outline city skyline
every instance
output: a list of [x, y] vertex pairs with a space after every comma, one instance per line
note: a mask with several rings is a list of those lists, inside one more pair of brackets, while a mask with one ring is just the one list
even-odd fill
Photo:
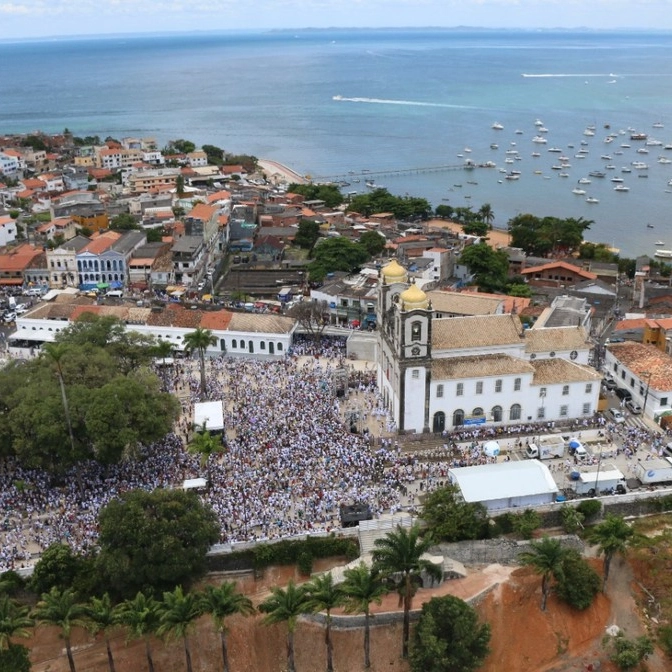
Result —
[[244, 5], [223, 0], [200, 0], [192, 4], [181, 0], [20, 0], [5, 2], [0, 1], [0, 18], [4, 29], [2, 38], [6, 40], [63, 36], [206, 30], [261, 30], [278, 29], [370, 27], [449, 27], [466, 26], [492, 28], [548, 29], [553, 28], [630, 29], [672, 29], [672, 0], [513, 0], [354, 0], [260, 0]]

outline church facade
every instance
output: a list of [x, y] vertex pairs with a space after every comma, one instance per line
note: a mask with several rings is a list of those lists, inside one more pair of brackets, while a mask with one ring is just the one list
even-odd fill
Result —
[[426, 293], [409, 281], [407, 271], [395, 259], [381, 270], [378, 303], [378, 335], [377, 380], [379, 388], [399, 430], [405, 432], [440, 432], [472, 426], [498, 426], [528, 422], [561, 421], [591, 417], [597, 409], [601, 375], [587, 364], [591, 345], [583, 326], [568, 326], [525, 329], [517, 315], [501, 314], [438, 318], [432, 307], [432, 292]]

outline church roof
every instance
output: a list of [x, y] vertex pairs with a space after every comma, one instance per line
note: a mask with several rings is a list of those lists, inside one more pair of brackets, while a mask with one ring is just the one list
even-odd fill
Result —
[[583, 365], [561, 358], [535, 360], [531, 364], [534, 369], [533, 385], [543, 385], [560, 384], [585, 381], [586, 382], [598, 381], [602, 379], [602, 375], [596, 371], [591, 367]]
[[429, 306], [429, 301], [427, 295], [415, 284], [411, 284], [408, 288], [402, 292], [399, 297], [404, 310], [425, 309]]
[[390, 263], [383, 267], [382, 272], [383, 277], [388, 283], [397, 282], [405, 282], [407, 278], [407, 271], [398, 263], [396, 259], [393, 259]]
[[591, 347], [584, 327], [573, 326], [575, 327], [552, 327], [526, 330], [525, 335], [525, 352], [532, 353], [558, 351], [583, 350]]
[[434, 313], [448, 313], [460, 315], [478, 315], [493, 314], [497, 313], [507, 297], [501, 297], [495, 298], [491, 295], [483, 297], [473, 293], [464, 293], [448, 291], [430, 291], [428, 296], [432, 303], [432, 308]]
[[500, 354], [491, 354], [489, 355], [481, 355], [461, 357], [452, 357], [434, 360], [431, 367], [432, 381], [493, 377], [516, 374], [534, 374], [534, 369], [531, 363], [525, 360]]
[[523, 342], [521, 337], [522, 327], [520, 320], [517, 316], [508, 314], [502, 315], [489, 315], [434, 319], [432, 323], [432, 349], [437, 350], [450, 350], [520, 344]]

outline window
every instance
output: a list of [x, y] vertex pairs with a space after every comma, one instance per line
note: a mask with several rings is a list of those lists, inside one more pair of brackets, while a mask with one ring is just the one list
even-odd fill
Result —
[[482, 394], [483, 392], [483, 383], [482, 381], [478, 381], [477, 383], [476, 381], [476, 394]]
[[660, 399], [660, 405], [663, 406], [667, 406], [668, 404], [668, 398], [666, 397], [664, 397]]
[[502, 381], [501, 379], [497, 379], [495, 382], [495, 391], [496, 393], [500, 393], [502, 390]]
[[585, 387], [585, 393], [587, 393], [587, 394], [592, 392], [592, 383], [587, 383]]
[[266, 349], [266, 345], [265, 341], [261, 341], [260, 344], [260, 348], [261, 350], [265, 350]]
[[442, 398], [444, 393], [444, 388], [443, 384], [439, 384], [438, 386], [437, 384], [436, 397], [438, 398]]
[[502, 408], [501, 406], [496, 406], [492, 408], [491, 412], [492, 416], [492, 420], [495, 422], [501, 422], [503, 417]]
[[545, 387], [541, 387], [539, 393], [539, 397], [545, 397], [547, 392], [547, 388]]
[[520, 391], [521, 387], [521, 378], [515, 378], [514, 381], [514, 391]]
[[568, 396], [569, 394], [569, 385], [564, 385], [562, 389], [562, 395], [564, 396]]
[[590, 403], [584, 403], [582, 409], [582, 414], [585, 415], [590, 415], [591, 413], [591, 407]]
[[283, 344], [281, 343], [277, 343], [277, 351], [279, 352], [283, 350]]
[[560, 411], [559, 413], [560, 417], [567, 417], [568, 415], [568, 407], [567, 405], [563, 405], [560, 407]]
[[464, 411], [461, 409], [457, 409], [453, 414], [453, 426], [459, 426], [463, 425], [464, 421]]
[[634, 378], [632, 377], [630, 377], [630, 387], [633, 387], [634, 385]]
[[472, 416], [481, 417], [484, 415], [483, 409], [480, 407], [475, 407], [472, 412]]
[[231, 346], [232, 348], [233, 349], [237, 348], [237, 339], [233, 339], [232, 342]]
[[613, 370], [614, 372], [618, 372], [618, 364], [615, 363], [613, 366]]
[[540, 420], [545, 418], [545, 408], [542, 406], [537, 409], [537, 419], [541, 419]]
[[411, 341], [420, 341], [422, 336], [422, 326], [421, 322], [417, 321], [412, 323], [411, 328]]
[[413, 369], [412, 372], [412, 378], [415, 379], [419, 379], [420, 375], [420, 373], [419, 369]]
[[519, 404], [513, 404], [510, 409], [510, 420], [520, 420], [522, 408]]
[[226, 346], [225, 339], [220, 339], [220, 349], [222, 352], [226, 352]]
[[456, 396], [463, 396], [464, 390], [464, 384], [462, 383], [457, 383], [456, 390]]
[[626, 373], [624, 369], [621, 373], [621, 376], [622, 380], [625, 380], [626, 376]]

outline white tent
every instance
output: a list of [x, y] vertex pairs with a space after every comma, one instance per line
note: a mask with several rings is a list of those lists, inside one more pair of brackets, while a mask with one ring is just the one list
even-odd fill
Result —
[[500, 453], [500, 447], [497, 441], [492, 440], [487, 442], [483, 445], [483, 453], [488, 457], [497, 457]]
[[224, 428], [223, 407], [221, 399], [220, 401], [200, 402], [195, 403], [193, 420], [194, 426], [197, 430], [201, 428], [205, 425], [206, 430], [211, 431], [222, 431]]
[[207, 482], [205, 478], [196, 478], [192, 479], [188, 479], [184, 480], [182, 487], [184, 491], [195, 489], [205, 489], [207, 485]]

